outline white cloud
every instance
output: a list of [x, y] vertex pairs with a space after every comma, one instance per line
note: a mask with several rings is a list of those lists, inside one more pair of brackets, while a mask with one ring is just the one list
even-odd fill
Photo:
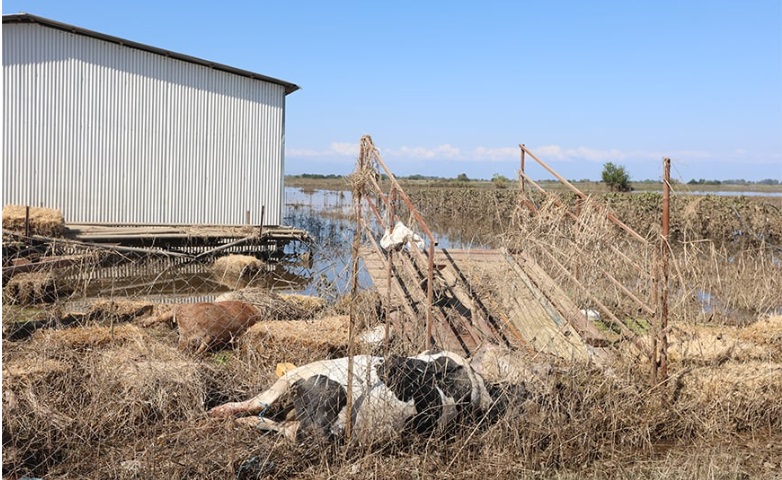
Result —
[[[561, 161], [587, 160], [596, 162], [625, 160], [634, 157], [638, 157], [640, 152], [626, 152], [616, 149], [603, 150], [586, 147], [566, 148], [556, 145], [548, 145], [529, 149], [538, 157], [545, 161], [545, 158]], [[639, 155], [645, 157], [649, 155], [648, 152]]]
[[306, 157], [304, 158], [311, 157], [320, 157], [324, 156], [324, 151], [319, 151], [307, 149], [295, 149], [287, 148], [285, 153], [287, 157]]
[[[598, 163], [610, 162], [626, 162], [660, 160], [665, 156], [681, 161], [695, 161], [715, 158], [710, 152], [694, 150], [685, 150], [665, 152], [661, 151], [606, 149], [599, 149], [583, 146], [568, 148], [557, 145], [544, 145], [530, 148], [533, 153], [544, 162], [553, 161], [567, 162], [572, 161], [586, 161]], [[446, 159], [460, 161], [486, 161], [515, 162], [519, 160], [520, 151], [517, 146], [505, 147], [493, 147], [479, 146], [466, 153], [451, 144], [443, 144], [435, 147], [411, 146], [403, 146], [395, 149], [378, 147], [384, 158], [398, 158], [414, 160], [439, 160]], [[292, 158], [349, 157], [356, 158], [359, 152], [359, 143], [333, 142], [324, 150], [302, 149], [287, 149], [286, 155]], [[747, 152], [737, 149], [736, 155]]]
[[520, 154], [520, 149], [517, 147], [485, 147], [481, 146], [475, 148], [472, 153], [472, 158], [479, 160], [515, 160], [519, 158]]
[[293, 158], [306, 158], [329, 157], [335, 157], [344, 156], [357, 157], [359, 150], [359, 143], [337, 142], [332, 142], [328, 149], [321, 150], [305, 149], [286, 149], [286, 156]]
[[396, 150], [383, 150], [382, 153], [387, 153], [388, 156], [401, 157], [409, 157], [423, 159], [450, 158], [458, 158], [460, 155], [460, 150], [457, 148], [449, 144], [444, 144], [434, 148], [422, 147], [411, 147], [403, 146]]
[[665, 152], [657, 151], [607, 149], [596, 149], [588, 147], [566, 148], [556, 145], [548, 145], [529, 149], [544, 162], [548, 159], [559, 161], [566, 161], [585, 160], [595, 162], [619, 161], [630, 162], [637, 160], [645, 161], [652, 160], [661, 160], [664, 156], [685, 160], [706, 159], [714, 157], [711, 153], [703, 151], [687, 150]]
[[335, 142], [330, 145], [330, 151], [339, 155], [352, 156], [356, 157], [359, 153], [359, 143]]

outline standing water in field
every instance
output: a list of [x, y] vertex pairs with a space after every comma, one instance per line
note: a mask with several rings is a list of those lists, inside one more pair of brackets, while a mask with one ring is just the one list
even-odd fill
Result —
[[[329, 300], [347, 292], [350, 287], [351, 263], [351, 251], [355, 228], [351, 191], [319, 190], [310, 190], [288, 187], [285, 190], [285, 206], [284, 223], [289, 226], [306, 230], [314, 240], [312, 255], [312, 282], [305, 287], [302, 293], [319, 295]], [[468, 243], [452, 241], [448, 236], [433, 231], [439, 247], [452, 248], [480, 248]], [[359, 288], [368, 288], [373, 284], [361, 261], [359, 267]], [[382, 233], [377, 226], [375, 240], [379, 242]]]

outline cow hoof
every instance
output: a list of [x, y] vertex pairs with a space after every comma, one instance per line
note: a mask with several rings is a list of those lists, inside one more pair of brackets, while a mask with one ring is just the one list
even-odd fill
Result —
[[227, 403], [213, 408], [208, 411], [208, 415], [212, 417], [221, 418], [230, 417], [236, 415], [240, 410], [237, 403]]
[[251, 416], [247, 417], [243, 417], [235, 419], [235, 422], [240, 425], [249, 427], [258, 428], [261, 423], [260, 417], [255, 416]]

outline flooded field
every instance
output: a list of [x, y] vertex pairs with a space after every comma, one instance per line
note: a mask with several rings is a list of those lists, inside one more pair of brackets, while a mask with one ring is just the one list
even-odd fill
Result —
[[[284, 190], [286, 195], [284, 220], [287, 225], [306, 230], [315, 240], [313, 254], [312, 281], [303, 288], [302, 292], [308, 294], [317, 293], [322, 294], [331, 291], [331, 295], [346, 293], [349, 284], [351, 255], [350, 251], [355, 229], [355, 224], [351, 192], [346, 190], [314, 190], [289, 187]], [[457, 232], [453, 237], [449, 236], [447, 229], [437, 225], [433, 227], [438, 246], [445, 248], [472, 249], [486, 248], [486, 246]], [[360, 269], [359, 285], [361, 289], [372, 287], [371, 280], [362, 265]], [[379, 241], [383, 231], [376, 226], [376, 240]]]

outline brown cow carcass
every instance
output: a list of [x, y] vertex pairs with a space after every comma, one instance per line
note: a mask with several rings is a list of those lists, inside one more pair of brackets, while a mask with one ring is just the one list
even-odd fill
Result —
[[172, 322], [177, 325], [179, 333], [178, 349], [182, 351], [188, 350], [200, 353], [232, 344], [234, 339], [243, 333], [260, 319], [260, 312], [255, 306], [239, 301], [224, 301], [220, 302], [207, 302], [178, 305], [168, 312], [158, 316], [145, 323], [146, 326], [160, 322]]

